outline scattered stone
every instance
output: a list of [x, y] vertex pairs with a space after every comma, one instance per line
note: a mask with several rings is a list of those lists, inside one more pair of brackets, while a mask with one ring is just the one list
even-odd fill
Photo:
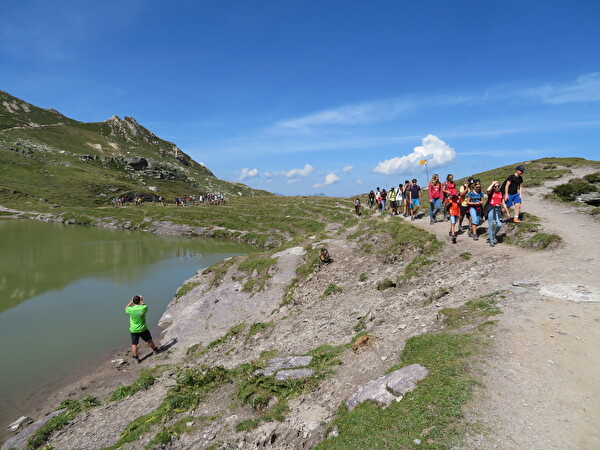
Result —
[[413, 441], [416, 445], [420, 445], [421, 444], [421, 440], [419, 439], [414, 439]]
[[186, 422], [186, 426], [188, 427], [192, 427], [195, 423], [195, 421], [188, 421], [190, 422]]
[[512, 282], [513, 286], [537, 286], [540, 284], [539, 283], [537, 280], [529, 279], [526, 280], [517, 280]]
[[399, 327], [400, 330], [402, 330], [406, 329], [407, 325], [405, 324], [401, 324]]
[[21, 416], [21, 417], [12, 423], [8, 426], [8, 430], [12, 432], [15, 432], [24, 427], [32, 423], [33, 423], [33, 419], [30, 418], [26, 416]]
[[387, 356], [383, 356], [382, 355], [381, 360], [385, 362], [386, 360], [387, 362], [388, 357]]
[[337, 426], [335, 426], [331, 431], [328, 436], [328, 438], [336, 437], [339, 436], [339, 431]]
[[370, 400], [383, 407], [387, 406], [394, 400], [399, 401], [403, 398], [404, 394], [410, 391], [416, 387], [416, 382], [424, 378], [429, 373], [428, 369], [418, 364], [413, 364], [371, 381], [358, 389], [355, 393], [350, 396], [346, 402], [346, 405], [350, 411], [363, 401]]
[[112, 360], [111, 359], [111, 363], [115, 365], [117, 367], [119, 367], [128, 363], [125, 361], [127, 360], [120, 358]]
[[297, 369], [281, 370], [276, 373], [275, 379], [279, 381], [290, 379], [300, 379], [307, 378], [311, 377], [314, 373], [313, 369], [304, 368], [302, 369]]

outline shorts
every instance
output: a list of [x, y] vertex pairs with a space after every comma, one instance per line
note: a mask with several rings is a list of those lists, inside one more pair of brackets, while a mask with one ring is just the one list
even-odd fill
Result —
[[508, 200], [505, 202], [507, 207], [510, 207], [514, 205], [515, 204], [521, 204], [522, 202], [521, 198], [519, 193], [517, 192], [518, 193], [514, 194], [508, 196]]
[[481, 219], [476, 209], [472, 207], [470, 207], [470, 214], [473, 226], [474, 225], [479, 225], [481, 220]]
[[458, 222], [459, 218], [459, 216], [454, 215], [450, 215], [450, 223], [452, 224], [456, 224]]
[[420, 199], [413, 199], [411, 203], [411, 208], [419, 207], [420, 205]]
[[390, 201], [390, 206], [392, 209], [396, 209], [397, 207], [397, 203], [394, 199], [394, 201]]
[[460, 209], [460, 216], [462, 217], [466, 216], [469, 212], [469, 206], [462, 206], [461, 204]]
[[150, 332], [147, 328], [145, 331], [138, 333], [131, 333], [131, 344], [133, 345], [137, 345], [140, 337], [146, 342], [152, 340], [152, 337]]

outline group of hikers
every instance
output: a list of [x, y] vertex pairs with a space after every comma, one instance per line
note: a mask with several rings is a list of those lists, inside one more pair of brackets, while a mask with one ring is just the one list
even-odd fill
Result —
[[[525, 168], [519, 164], [515, 169], [515, 173], [509, 176], [500, 184], [496, 179], [483, 191], [480, 179], [468, 178], [461, 186], [457, 186], [452, 174], [448, 174], [444, 182], [440, 181], [438, 174], [434, 174], [428, 184], [428, 192], [430, 207], [429, 214], [430, 224], [438, 223], [437, 214], [443, 210], [443, 221], [450, 220], [449, 234], [453, 243], [457, 243], [457, 235], [463, 233], [467, 228], [469, 237], [478, 241], [477, 228], [484, 220], [488, 220], [488, 242], [493, 248], [497, 243], [497, 237], [502, 225], [504, 215], [509, 220], [511, 215], [510, 208], [514, 208], [513, 222], [521, 222], [522, 186]], [[406, 180], [404, 184], [400, 183], [397, 189], [393, 187], [388, 191], [377, 187], [376, 191], [371, 190], [368, 196], [368, 204], [370, 209], [376, 208], [380, 212], [388, 211], [392, 215], [402, 215], [415, 220], [422, 217], [417, 214], [420, 207], [420, 198], [421, 188], [417, 183], [417, 179]], [[360, 199], [356, 198], [354, 203], [356, 214], [360, 215]], [[462, 225], [466, 216], [469, 225]]]
[[[224, 204], [226, 200], [225, 195], [219, 192], [217, 193], [201, 194], [197, 196], [195, 195], [176, 196], [172, 202], [177, 206], [190, 206], [207, 204], [205, 205], [217, 205]], [[116, 197], [112, 199], [111, 203], [113, 207], [125, 206], [127, 201], [126, 197]], [[133, 198], [134, 206], [143, 206], [143, 198], [138, 195]], [[156, 201], [162, 206], [165, 206], [165, 200], [163, 196], [159, 196]]]
[[412, 182], [406, 179], [404, 184], [400, 183], [397, 189], [391, 186], [389, 192], [384, 189], [377, 187], [376, 191], [371, 190], [368, 196], [368, 204], [370, 209], [376, 208], [379, 212], [383, 212], [387, 210], [393, 215], [398, 215], [402, 214], [405, 217], [411, 217], [411, 221], [418, 218], [418, 211], [420, 207], [420, 197], [421, 187], [417, 184], [417, 180], [413, 178]]
[[211, 205], [217, 205], [225, 203], [226, 199], [223, 193], [218, 192], [218, 193], [201, 194], [198, 196], [194, 195], [186, 196], [177, 196], [173, 199], [176, 206], [190, 206], [206, 204]]

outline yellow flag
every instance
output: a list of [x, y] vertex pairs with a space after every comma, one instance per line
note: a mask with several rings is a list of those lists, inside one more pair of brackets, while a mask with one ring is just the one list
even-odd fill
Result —
[[421, 165], [425, 165], [426, 164], [426, 160], [420, 160], [420, 163]]

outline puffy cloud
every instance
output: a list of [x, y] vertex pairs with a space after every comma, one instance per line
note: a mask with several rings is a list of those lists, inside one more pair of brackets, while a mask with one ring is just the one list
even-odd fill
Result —
[[442, 165], [452, 161], [456, 158], [456, 154], [455, 150], [440, 139], [433, 135], [428, 135], [422, 139], [422, 145], [414, 148], [411, 154], [400, 157], [396, 157], [378, 163], [372, 172], [380, 173], [386, 175], [393, 175], [412, 170], [419, 166], [421, 160], [427, 160], [428, 167], [433, 167]]
[[315, 170], [315, 168], [309, 164], [305, 164], [304, 168], [302, 169], [298, 169], [296, 168], [291, 170], [287, 172], [285, 172], [285, 176], [288, 178], [306, 177], [312, 174]]
[[316, 188], [330, 185], [340, 180], [341, 178], [335, 174], [333, 173], [329, 173], [325, 178], [324, 182], [322, 183], [316, 183], [311, 186], [315, 188]]
[[349, 165], [344, 167], [343, 167], [342, 171], [345, 173], [351, 171], [353, 168], [354, 167]]
[[237, 179], [240, 181], [250, 178], [253, 178], [259, 176], [259, 172], [256, 168], [252, 169], [244, 168], [241, 171], [241, 176]]

